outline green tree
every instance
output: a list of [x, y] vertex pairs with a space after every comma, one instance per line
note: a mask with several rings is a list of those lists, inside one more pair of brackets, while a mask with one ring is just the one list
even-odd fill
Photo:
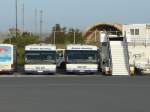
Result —
[[84, 44], [85, 42], [84, 41], [84, 37], [83, 39], [82, 33], [79, 29], [75, 29], [75, 34], [76, 40], [76, 44]]
[[53, 28], [52, 26], [52, 32], [49, 37], [45, 39], [46, 44], [47, 43], [51, 43], [54, 44], [54, 38], [55, 36], [55, 41], [56, 45], [59, 44], [61, 44], [65, 46], [67, 44], [73, 44], [74, 42], [74, 35], [75, 37], [76, 43], [79, 44], [83, 44], [84, 42], [84, 40], [82, 36], [82, 32], [78, 29], [71, 28], [67, 29], [66, 27], [61, 27], [61, 26], [60, 24], [56, 24]]
[[[60, 28], [62, 27], [58, 24], [56, 24], [53, 28], [52, 33], [53, 37], [55, 36], [55, 43], [58, 44], [64, 44], [65, 42], [65, 36], [66, 28], [64, 27], [65, 28]], [[54, 38], [53, 38], [53, 39], [54, 39]]]
[[18, 35], [16, 38], [14, 35], [10, 35], [10, 38], [4, 40], [4, 43], [7, 43], [15, 45], [17, 48], [17, 64], [22, 65], [24, 64], [24, 53], [25, 55], [24, 49], [26, 45], [32, 44], [36, 44], [40, 42], [39, 39], [39, 37], [37, 36], [32, 35], [34, 34], [27, 32], [23, 32], [25, 33], [20, 34], [22, 33], [18, 33]]

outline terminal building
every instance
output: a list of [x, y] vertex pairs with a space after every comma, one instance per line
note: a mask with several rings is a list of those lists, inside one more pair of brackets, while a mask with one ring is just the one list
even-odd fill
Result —
[[133, 63], [136, 67], [137, 68], [144, 70], [145, 72], [149, 72], [150, 70], [149, 71], [150, 65], [150, 24], [130, 24], [128, 25], [123, 25], [123, 36], [124, 34], [126, 38], [127, 38], [129, 54], [130, 58], [130, 63]]
[[123, 36], [124, 34], [127, 38], [127, 40], [129, 44], [133, 44], [134, 46], [139, 45], [143, 45], [147, 46], [145, 45], [150, 45], [150, 24], [129, 24], [127, 25], [123, 25]]

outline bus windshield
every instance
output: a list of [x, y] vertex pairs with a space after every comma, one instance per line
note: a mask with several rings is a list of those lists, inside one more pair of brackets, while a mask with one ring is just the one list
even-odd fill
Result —
[[97, 51], [93, 51], [83, 50], [68, 50], [67, 52], [66, 50], [66, 54], [67, 62], [70, 63], [97, 63], [98, 59], [97, 61]]
[[26, 51], [25, 56], [25, 62], [29, 64], [29, 63], [32, 64], [40, 64], [45, 63], [43, 64], [54, 63], [52, 64], [56, 63], [56, 51]]

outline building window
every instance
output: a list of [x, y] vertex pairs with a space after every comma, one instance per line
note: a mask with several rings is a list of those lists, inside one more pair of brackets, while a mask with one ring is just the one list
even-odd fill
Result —
[[130, 34], [133, 35], [134, 35], [134, 29], [130, 29]]
[[139, 35], [139, 29], [135, 29], [135, 35]]
[[130, 34], [133, 35], [139, 35], [139, 29], [130, 29]]

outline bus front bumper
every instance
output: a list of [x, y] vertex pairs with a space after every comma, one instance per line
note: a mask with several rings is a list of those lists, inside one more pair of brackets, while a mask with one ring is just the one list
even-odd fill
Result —
[[51, 74], [52, 72], [52, 74], [55, 73], [56, 73], [56, 65], [25, 65], [24, 69], [25, 73], [29, 73], [38, 74]]
[[99, 71], [97, 70], [66, 70], [66, 72], [79, 73], [95, 73]]
[[56, 73], [56, 70], [50, 71], [46, 70], [48, 71], [40, 71], [28, 70], [23, 71], [28, 74], [38, 74], [36, 75], [41, 74], [52, 74]]
[[92, 64], [67, 64], [66, 68], [66, 72], [71, 72], [84, 73], [94, 73], [98, 72], [98, 65]]

